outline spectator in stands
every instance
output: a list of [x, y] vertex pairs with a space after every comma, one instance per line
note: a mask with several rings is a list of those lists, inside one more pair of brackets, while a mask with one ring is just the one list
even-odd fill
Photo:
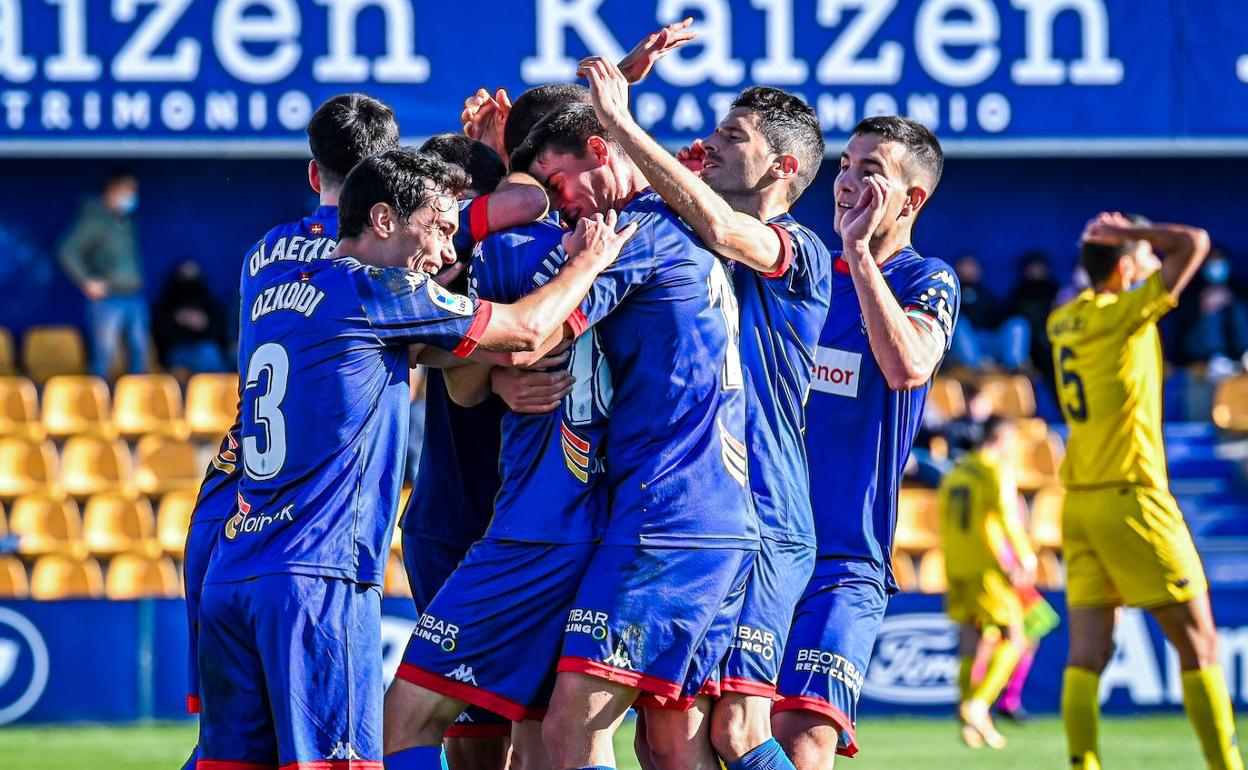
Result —
[[233, 368], [227, 365], [222, 349], [223, 324], [220, 311], [201, 275], [200, 267], [195, 261], [187, 260], [181, 263], [165, 282], [156, 304], [156, 320], [153, 330], [160, 360], [165, 368], [181, 368], [193, 373], [226, 371]]
[[1028, 364], [1031, 330], [1025, 319], [1013, 315], [1002, 320], [1002, 313], [997, 300], [982, 282], [982, 270], [978, 259], [970, 254], [964, 254], [954, 264], [962, 289], [962, 302], [959, 322], [955, 330], [949, 357], [952, 363], [976, 370], [983, 370], [993, 366], [999, 366], [1010, 371], [1019, 371]]
[[1183, 352], [1189, 361], [1208, 363], [1210, 379], [1217, 380], [1235, 373], [1241, 366], [1248, 367], [1248, 303], [1232, 289], [1230, 262], [1220, 249], [1214, 249], [1202, 268], [1200, 279], [1202, 285], [1195, 288], [1194, 317], [1189, 319], [1182, 336]]
[[1051, 260], [1048, 254], [1042, 251], [1030, 251], [1023, 254], [1020, 260], [1020, 275], [1009, 296], [1006, 306], [1010, 314], [1026, 321], [1030, 337], [1030, 359], [1039, 368], [1047, 372], [1052, 369], [1051, 350], [1045, 329], [1047, 318], [1052, 309], [1060, 287], [1051, 272]]
[[139, 202], [139, 185], [136, 177], [129, 170], [115, 170], [106, 177], [100, 196], [88, 200], [61, 244], [59, 255], [64, 270], [80, 288], [87, 299], [87, 318], [92, 346], [92, 364], [95, 375], [107, 378], [123, 336], [127, 340], [129, 368], [132, 373], [143, 373], [147, 368], [149, 321], [148, 308], [142, 294], [143, 283], [142, 262], [135, 230], [134, 214]]

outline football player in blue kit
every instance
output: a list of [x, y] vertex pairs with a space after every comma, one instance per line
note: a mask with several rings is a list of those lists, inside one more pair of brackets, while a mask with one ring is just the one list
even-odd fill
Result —
[[545, 185], [565, 218], [619, 209], [621, 221], [640, 225], [615, 264], [600, 276], [582, 306], [583, 328], [596, 328], [615, 385], [606, 437], [609, 519], [567, 617], [558, 677], [544, 724], [545, 739], [555, 768], [613, 767], [612, 736], [630, 706], [643, 692], [680, 708], [686, 678], [710, 679], [712, 664], [693, 675], [690, 668], [708, 631], [725, 615], [737, 616], [748, 569], [758, 548], [758, 523], [748, 502], [744, 386], [737, 346], [738, 314], [731, 281], [723, 265], [655, 193], [587, 105], [577, 103], [553, 112], [537, 125], [511, 159], [513, 169], [527, 169]]
[[911, 245], [914, 223], [938, 184], [943, 164], [942, 148], [930, 130], [913, 120], [888, 115], [859, 122], [841, 155], [834, 191], [834, 226], [843, 246], [834, 264], [831, 307], [816, 350], [807, 416], [806, 440], [817, 547], [815, 571], [798, 603], [781, 669], [772, 727], [798, 770], [827, 770], [839, 753], [851, 756], [859, 750], [855, 735], [856, 703], [889, 595], [897, 591], [890, 564], [898, 490], [933, 375], [948, 350], [959, 308], [959, 286], [951, 268], [940, 260], [922, 257]]
[[[805, 400], [809, 387], [816, 343], [827, 314], [831, 291], [831, 257], [819, 238], [788, 215], [788, 209], [814, 179], [823, 157], [823, 137], [815, 112], [799, 99], [775, 88], [755, 87], [740, 93], [713, 135], [696, 145], [697, 174], [667, 152], [642, 129], [628, 111], [628, 83], [610, 61], [593, 56], [581, 63], [581, 72], [588, 77], [597, 115], [655, 188], [714, 251], [734, 261], [733, 278], [744, 332], [739, 345], [746, 383], [749, 472], [753, 506], [761, 524], [762, 548], [752, 570], [741, 614], [713, 632], [733, 639], [717, 683], [720, 695], [711, 714], [711, 743], [730, 770], [792, 767], [771, 735], [771, 704], [794, 607], [813, 567], [815, 551], [807, 466], [803, 442]], [[675, 736], [646, 736], [650, 744], [699, 738], [709, 703], [704, 701]], [[656, 765], [675, 770], [697, 761], [662, 750], [651, 753]], [[703, 683], [693, 681], [684, 695], [696, 697]], [[715, 648], [720, 642], [712, 636], [706, 646]]]
[[[364, 94], [350, 93], [329, 98], [313, 115], [306, 130], [313, 159], [308, 164], [308, 184], [319, 196], [319, 208], [303, 219], [273, 228], [256, 244], [244, 261], [241, 278], [243, 284], [257, 280], [273, 266], [331, 256], [338, 231], [337, 205], [343, 178], [361, 158], [396, 147], [400, 132], [391, 107]], [[189, 631], [188, 688], [187, 708], [192, 714], [200, 711], [198, 656], [198, 607], [203, 578], [223, 523], [238, 511], [237, 484], [241, 472], [240, 419], [236, 419], [206, 470], [193, 511], [185, 545], [184, 580]]]
[[[243, 474], [238, 483], [238, 512], [226, 522], [206, 574], [200, 607], [200, 663], [203, 703], [200, 768], [220, 768], [236, 764], [320, 768], [381, 767], [381, 702], [380, 589], [400, 485], [398, 469], [406, 442], [409, 346], [421, 343], [468, 357], [476, 349], [517, 352], [514, 361], [533, 361], [559, 338], [563, 324], [615, 254], [590, 249], [571, 255], [558, 277], [512, 306], [481, 302], [446, 291], [428, 276], [455, 260], [451, 240], [457, 227], [455, 196], [465, 183], [462, 172], [429, 155], [396, 148], [362, 160], [346, 177], [339, 199], [339, 245], [333, 260], [290, 261], [243, 287], [241, 339]], [[317, 419], [298, 419], [300, 403], [306, 403]]]

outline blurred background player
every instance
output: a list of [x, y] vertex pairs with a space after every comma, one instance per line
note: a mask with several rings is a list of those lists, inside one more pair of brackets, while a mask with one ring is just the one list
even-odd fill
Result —
[[[982, 437], [945, 478], [940, 488], [940, 506], [948, 590], [945, 603], [950, 619], [959, 625], [959, 710], [963, 740], [972, 747], [1004, 748], [1005, 741], [993, 724], [988, 710], [1008, 683], [1024, 649], [1023, 606], [1016, 588], [1033, 585], [1036, 559], [1025, 532], [1010, 511], [1018, 505], [1017, 489], [1011, 466], [1017, 446], [1017, 430], [1012, 424], [992, 416], [982, 427]], [[983, 631], [991, 626], [999, 629], [1001, 638], [993, 650], [980, 682], [972, 684], [972, 674]]]
[[834, 264], [831, 307], [819, 341], [807, 411], [806, 439], [817, 546], [816, 568], [797, 606], [780, 676], [772, 729], [799, 770], [825, 770], [832, 767], [837, 753], [856, 754], [855, 720], [858, 698], [889, 595], [897, 591], [890, 564], [898, 490], [911, 445], [918, 430], [932, 376], [949, 348], [958, 312], [958, 284], [951, 268], [940, 260], [921, 257], [910, 244], [916, 219], [938, 185], [944, 156], [933, 132], [913, 120], [882, 116], [860, 121], [840, 156], [840, 172], [836, 179], [834, 225], [844, 247]]
[[1148, 609], [1178, 653], [1185, 707], [1210, 768], [1242, 768], [1229, 696], [1217, 651], [1217, 637], [1204, 570], [1181, 511], [1170, 492], [1162, 432], [1162, 360], [1157, 321], [1172, 309], [1210, 251], [1207, 232], [1185, 225], [1153, 224], [1107, 211], [1091, 221], [1081, 237], [1080, 261], [1092, 286], [1052, 313], [1048, 322], [1062, 411], [1071, 432], [1060, 474], [1066, 490], [1063, 521], [1071, 648], [1063, 683], [1062, 712], [1072, 766], [1084, 770], [1099, 769], [1099, 679], [1113, 652], [1113, 633], [1120, 605]]

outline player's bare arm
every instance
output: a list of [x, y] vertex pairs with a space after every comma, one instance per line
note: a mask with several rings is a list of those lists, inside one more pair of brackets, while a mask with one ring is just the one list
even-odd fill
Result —
[[532, 223], [545, 217], [549, 210], [549, 200], [545, 189], [531, 176], [521, 173], [513, 173], [505, 177], [495, 191], [490, 193], [485, 203], [488, 232], [496, 232]]
[[943, 344], [933, 334], [918, 329], [905, 313], [882, 274], [879, 263], [893, 253], [878, 255], [873, 252], [872, 237], [883, 220], [890, 181], [878, 174], [869, 174], [860, 197], [844, 215], [841, 224], [844, 252], [859, 299], [871, 349], [891, 390], [908, 390], [920, 387], [932, 377], [943, 355]]
[[644, 37], [618, 64], [618, 68], [629, 83], [638, 83], [647, 76], [656, 62], [674, 50], [683, 46], [692, 41], [696, 36], [696, 32], [690, 29], [693, 21], [692, 17], [687, 17], [682, 20], [668, 25]]
[[782, 260], [782, 246], [779, 235], [755, 216], [736, 211], [681, 160], [671, 155], [636, 122], [628, 107], [628, 82], [616, 66], [601, 57], [589, 57], [581, 62], [578, 74], [588, 78], [595, 114], [641, 171], [653, 188], [692, 228], [709, 247], [720, 255], [763, 273], [771, 273], [778, 269]]
[[465, 407], [475, 406], [485, 401], [492, 392], [500, 396], [513, 413], [536, 414], [553, 411], [571, 389], [574, 378], [564, 369], [569, 357], [570, 345], [566, 340], [530, 367], [510, 366], [502, 358], [507, 355], [475, 350], [467, 364], [444, 372], [448, 393], [456, 404]]
[[1082, 237], [1084, 241], [1116, 244], [1132, 240], [1144, 240], [1149, 242], [1155, 250], [1165, 256], [1160, 269], [1161, 281], [1175, 301], [1199, 271], [1210, 250], [1210, 240], [1207, 232], [1200, 228], [1178, 224], [1155, 224], [1143, 226], [1135, 224], [1123, 214], [1115, 212], [1103, 212], [1088, 223]]

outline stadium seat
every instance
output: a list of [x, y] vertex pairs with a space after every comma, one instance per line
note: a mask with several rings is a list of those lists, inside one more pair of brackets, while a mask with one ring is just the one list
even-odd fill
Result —
[[186, 419], [192, 436], [198, 440], [219, 441], [233, 424], [238, 412], [238, 377], [233, 374], [197, 374], [191, 378], [188, 384], [186, 400]]
[[1029, 492], [1057, 483], [1064, 450], [1060, 438], [1047, 432], [1043, 435], [1029, 438], [1020, 435], [1018, 465], [1018, 486], [1021, 491]]
[[1065, 492], [1061, 486], [1049, 486], [1038, 490], [1031, 504], [1031, 521], [1030, 532], [1033, 544], [1038, 549], [1060, 549], [1062, 541], [1062, 512]]
[[93, 376], [64, 376], [51, 377], [44, 387], [42, 401], [42, 420], [48, 435], [57, 439], [75, 435], [89, 434], [110, 437], [116, 435], [111, 420], [108, 385], [101, 379]]
[[1212, 418], [1215, 425], [1224, 430], [1239, 432], [1248, 432], [1248, 374], [1241, 374], [1221, 380], [1215, 391], [1212, 412]]
[[159, 547], [166, 554], [178, 559], [183, 558], [186, 538], [197, 495], [195, 491], [187, 490], [181, 490], [167, 493], [161, 498], [156, 515], [156, 536]]
[[935, 490], [916, 488], [901, 488], [898, 500], [896, 530], [894, 537], [894, 548], [907, 553], [921, 553], [939, 545], [940, 539], [938, 532], [938, 496]]
[[391, 553], [388, 558], [384, 578], [383, 592], [385, 596], [392, 597], [411, 598], [412, 594], [401, 556]]
[[1034, 416], [1036, 411], [1035, 392], [1030, 380], [1022, 375], [991, 375], [982, 380], [980, 384], [981, 389], [989, 398], [992, 404], [992, 413], [998, 416], [1009, 419], [1026, 418]]
[[938, 548], [933, 548], [923, 554], [919, 564], [917, 582], [919, 591], [928, 594], [935, 594], [944, 592], [947, 587], [947, 578], [945, 568], [945, 557], [943, 551]]
[[56, 498], [44, 495], [26, 495], [15, 500], [10, 507], [9, 524], [10, 534], [18, 537], [18, 553], [24, 556], [39, 556], [53, 553], [78, 557], [85, 555], [85, 548], [82, 542], [82, 522], [77, 505], [72, 500]]
[[42, 600], [52, 600], [82, 598], [100, 598], [103, 594], [103, 577], [99, 563], [94, 558], [76, 559], [54, 554], [40, 557], [35, 563], [31, 573], [30, 586], [31, 598]]
[[16, 358], [12, 333], [6, 328], [0, 327], [0, 376], [12, 376], [18, 373]]
[[14, 600], [28, 598], [30, 590], [29, 583], [24, 565], [19, 559], [13, 556], [0, 556], [0, 599]]
[[181, 582], [172, 560], [163, 556], [152, 558], [136, 554], [127, 553], [116, 556], [109, 565], [105, 586], [106, 598], [117, 600], [152, 598], [173, 598], [179, 596]]
[[38, 384], [42, 384], [52, 377], [59, 375], [81, 375], [87, 371], [85, 345], [81, 334], [76, 328], [69, 326], [42, 326], [30, 328], [25, 334], [23, 344], [23, 367], [28, 375]]
[[106, 492], [133, 494], [133, 470], [129, 450], [123, 442], [94, 436], [74, 436], [67, 441], [62, 451], [61, 474], [61, 485], [67, 494], [80, 498]]
[[24, 377], [2, 376], [0, 380], [0, 436], [15, 436], [40, 439], [45, 437], [45, 430], [38, 413], [38, 396], [33, 382]]
[[1036, 579], [1037, 587], [1043, 590], [1058, 590], [1064, 587], [1064, 573], [1060, 561], [1055, 553], [1048, 549], [1043, 549], [1038, 553], [1037, 572]]
[[159, 433], [184, 438], [188, 435], [183, 416], [182, 396], [177, 381], [168, 374], [124, 375], [115, 384], [113, 398], [113, 422], [118, 432], [124, 437], [130, 439], [149, 434]]
[[913, 560], [909, 555], [894, 550], [891, 560], [891, 565], [894, 578], [901, 592], [912, 592], [917, 590], [917, 575]]
[[928, 404], [938, 412], [940, 416], [946, 419], [957, 419], [965, 415], [966, 411], [965, 395], [961, 383], [951, 377], [935, 377], [928, 398]]
[[123, 553], [144, 553], [155, 555], [158, 550], [154, 540], [155, 528], [154, 518], [150, 504], [145, 497], [132, 498], [115, 494], [96, 494], [87, 501], [83, 514], [83, 540], [92, 555], [108, 557]]
[[0, 439], [0, 498], [9, 499], [28, 494], [55, 493], [59, 491], [57, 476], [57, 461], [55, 449], [49, 441], [37, 441], [26, 438], [8, 437]]
[[135, 478], [138, 490], [144, 494], [158, 497], [172, 491], [197, 489], [203, 477], [203, 466], [199, 463], [194, 445], [187, 441], [163, 435], [156, 434], [146, 436], [139, 441], [135, 454], [136, 463]]

